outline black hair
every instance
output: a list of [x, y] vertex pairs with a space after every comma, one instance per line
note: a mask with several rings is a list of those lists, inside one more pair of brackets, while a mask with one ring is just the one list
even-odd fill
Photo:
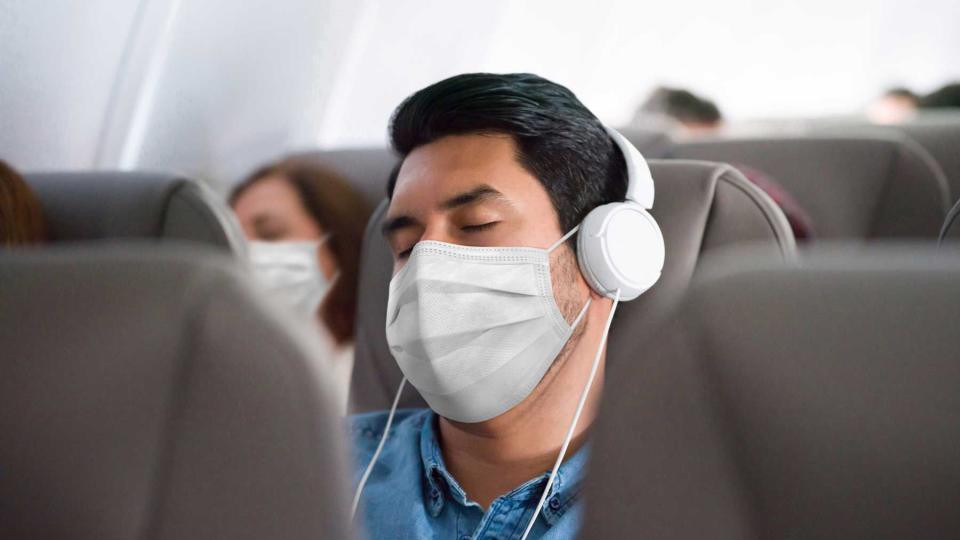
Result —
[[722, 120], [722, 114], [716, 104], [712, 101], [701, 97], [688, 90], [676, 88], [658, 87], [640, 107], [637, 113], [637, 117], [647, 114], [661, 114], [683, 123], [715, 123]]
[[883, 95], [886, 97], [900, 98], [907, 99], [911, 100], [915, 102], [918, 100], [918, 95], [908, 88], [904, 87], [893, 87], [885, 91]]
[[960, 107], [960, 83], [952, 83], [944, 86], [920, 99], [918, 104], [920, 108], [955, 108]]
[[[625, 158], [599, 121], [566, 87], [532, 74], [505, 74], [471, 73], [448, 78], [418, 91], [402, 102], [393, 114], [390, 126], [390, 136], [393, 148], [403, 159], [415, 149], [449, 135], [478, 134], [501, 134], [510, 136], [516, 144], [518, 162], [541, 182], [548, 193], [564, 233], [579, 224], [593, 208], [607, 203], [624, 200], [627, 186]], [[392, 197], [399, 166], [391, 176], [386, 192]]]

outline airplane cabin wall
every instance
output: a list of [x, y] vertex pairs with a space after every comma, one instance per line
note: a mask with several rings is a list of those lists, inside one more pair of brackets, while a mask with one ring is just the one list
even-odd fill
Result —
[[657, 3], [626, 1], [488, 0], [482, 3], [439, 0], [84, 0], [5, 0], [0, 6], [0, 119], [0, 156], [25, 169], [173, 169], [206, 179], [223, 189], [259, 163], [292, 149], [385, 144], [388, 114], [409, 93], [440, 78], [466, 71], [533, 71], [568, 85], [605, 121], [616, 125], [628, 121], [636, 105], [655, 84], [685, 85], [716, 99], [731, 119], [854, 113], [886, 86], [904, 83], [925, 91], [960, 74], [954, 51], [960, 50], [960, 1], [922, 0], [908, 5], [900, 0], [793, 0], [771, 3], [767, 0], [679, 0]]
[[86, 0], [82, 3], [69, 0], [7, 0], [0, 8], [0, 73], [3, 79], [0, 88], [0, 156], [21, 169], [150, 169], [179, 170], [224, 187], [256, 165], [291, 148], [315, 146], [321, 113], [343, 56], [343, 47], [353, 30], [357, 6], [349, 2], [306, 0]]

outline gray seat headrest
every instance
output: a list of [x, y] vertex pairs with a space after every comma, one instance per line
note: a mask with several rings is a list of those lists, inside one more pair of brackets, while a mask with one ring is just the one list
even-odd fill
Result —
[[667, 131], [653, 128], [646, 128], [635, 126], [629, 126], [619, 130], [641, 153], [647, 160], [667, 157], [674, 144]]
[[[617, 362], [621, 350], [628, 350], [637, 332], [650, 325], [655, 317], [675, 301], [683, 291], [695, 271], [701, 253], [722, 247], [744, 243], [760, 243], [778, 256], [791, 257], [795, 249], [793, 234], [782, 212], [770, 198], [731, 167], [712, 163], [675, 161], [650, 161], [651, 172], [656, 181], [657, 199], [652, 213], [657, 219], [665, 238], [666, 260], [661, 279], [655, 287], [638, 300], [623, 305], [616, 317], [610, 339], [608, 362]], [[385, 200], [374, 213], [368, 225], [363, 248], [359, 285], [356, 351], [350, 394], [354, 409], [358, 412], [389, 408], [402, 375], [388, 348], [385, 336], [385, 316], [389, 282], [392, 274], [392, 258], [388, 247], [379, 230], [379, 223], [387, 208]], [[402, 406], [426, 406], [414, 389], [405, 390]]]
[[238, 253], [244, 250], [243, 235], [231, 211], [218, 196], [198, 182], [175, 175], [156, 173], [124, 172], [84, 172], [80, 173], [31, 173], [23, 175], [39, 198], [53, 241], [87, 241], [91, 240], [148, 239], [190, 241]]
[[391, 173], [399, 161], [396, 155], [387, 148], [380, 147], [376, 148], [354, 148], [301, 152], [290, 157], [327, 167], [343, 177], [374, 206], [386, 196], [386, 186]]
[[672, 319], [652, 339], [635, 345], [631, 360], [608, 368], [603, 405], [596, 424], [583, 538], [737, 539], [790, 538], [898, 539], [903, 538], [949, 539], [960, 531], [960, 413], [960, 333], [955, 325], [960, 308], [960, 255], [918, 249], [861, 253], [847, 245], [844, 250], [804, 252], [798, 264], [786, 264], [766, 258], [742, 257], [702, 272]]
[[943, 170], [951, 190], [951, 199], [960, 198], [960, 115], [954, 115], [938, 120], [932, 119], [905, 124], [896, 127], [930, 153]]
[[950, 202], [946, 181], [936, 161], [919, 145], [902, 137], [879, 137], [810, 136], [806, 137], [750, 138], [703, 141], [679, 144], [672, 152], [672, 157], [709, 160], [749, 166], [761, 171], [783, 186], [811, 216], [818, 239], [859, 238], [863, 239], [897, 237], [936, 238]]
[[877, 134], [887, 134], [904, 135], [917, 143], [933, 157], [941, 168], [950, 187], [951, 201], [960, 198], [960, 148], [960, 113], [944, 110], [942, 111], [922, 111], [912, 120], [903, 124], [883, 125], [868, 124], [861, 122], [843, 123], [826, 126], [811, 126], [812, 131], [823, 134], [866, 134], [873, 137]]
[[0, 538], [91, 539], [287, 539], [348, 538], [345, 462], [339, 443], [340, 422], [334, 417], [320, 366], [314, 364], [310, 333], [260, 299], [240, 272], [207, 251], [136, 244], [0, 251], [0, 431], [3, 441], [0, 445]]
[[954, 242], [960, 240], [960, 216], [960, 200], [958, 200], [948, 213], [940, 232], [940, 242]]

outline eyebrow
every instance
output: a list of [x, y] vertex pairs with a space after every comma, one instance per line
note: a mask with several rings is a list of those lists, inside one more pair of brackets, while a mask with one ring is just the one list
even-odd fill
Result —
[[502, 198], [503, 194], [487, 184], [483, 184], [465, 193], [459, 194], [444, 201], [439, 205], [442, 210], [450, 210], [462, 206], [485, 200], [492, 199]]
[[406, 215], [402, 215], [390, 219], [383, 223], [381, 227], [381, 232], [383, 236], [388, 236], [397, 230], [416, 225], [418, 221]]
[[270, 223], [277, 220], [275, 217], [266, 213], [262, 213], [255, 216], [252, 221], [254, 225], [261, 225], [265, 223]]
[[253, 227], [257, 229], [284, 225], [284, 220], [268, 213], [264, 213], [255, 216], [252, 221]]
[[[486, 184], [483, 184], [471, 190], [454, 196], [440, 203], [439, 208], [443, 210], [449, 210], [482, 201], [486, 200], [503, 198], [503, 193]], [[386, 220], [381, 227], [381, 232], [384, 236], [388, 236], [397, 230], [416, 225], [420, 222], [411, 217], [406, 215], [402, 215]]]

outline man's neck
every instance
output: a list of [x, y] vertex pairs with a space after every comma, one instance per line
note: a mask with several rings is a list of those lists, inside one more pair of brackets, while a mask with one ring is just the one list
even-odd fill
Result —
[[[441, 417], [439, 421], [440, 443], [447, 468], [472, 500], [487, 508], [493, 500], [553, 467], [588, 377], [603, 328], [603, 321], [597, 322], [598, 317], [592, 317], [594, 323], [588, 325], [575, 347], [568, 354], [562, 355], [530, 396], [508, 412], [488, 421], [479, 423], [459, 423]], [[602, 388], [604, 358], [601, 358], [595, 380], [565, 458], [573, 456], [586, 440], [586, 432], [595, 417]]]

